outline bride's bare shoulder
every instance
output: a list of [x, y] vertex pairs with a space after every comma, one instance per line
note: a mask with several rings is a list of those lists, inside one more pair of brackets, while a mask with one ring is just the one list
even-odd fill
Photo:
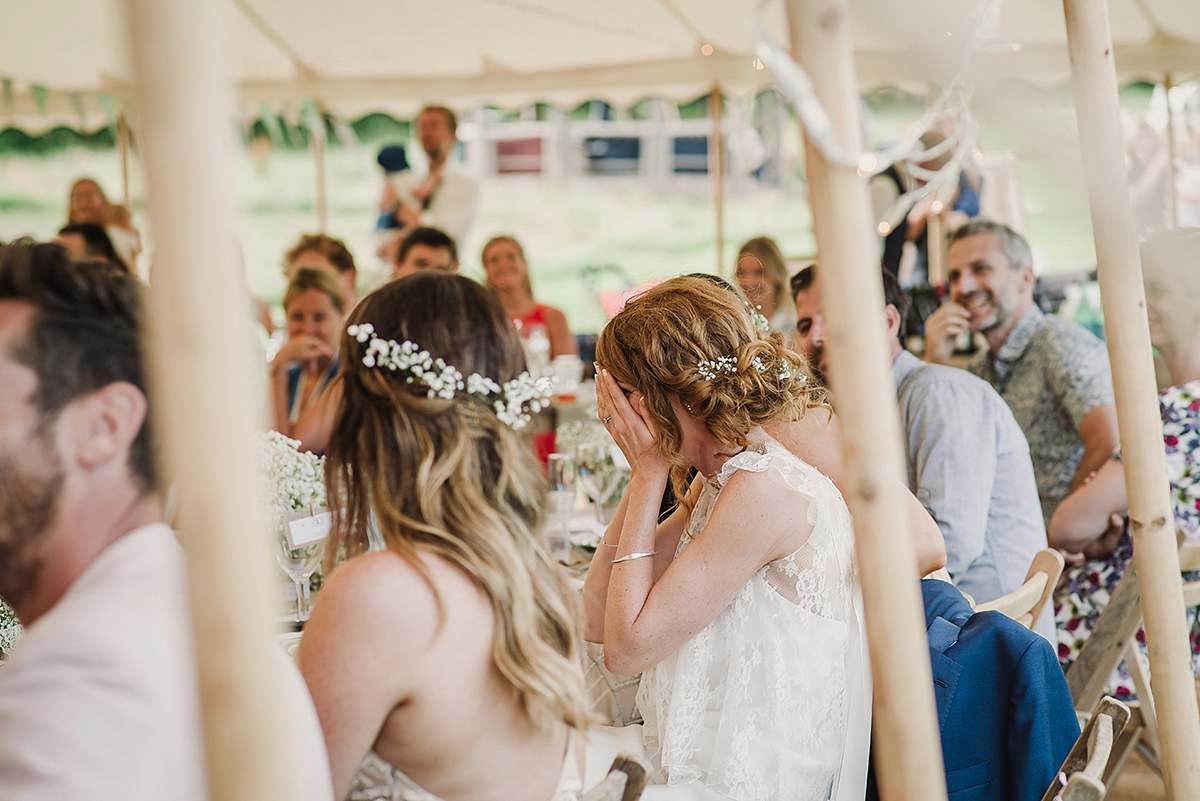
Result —
[[764, 427], [765, 431], [796, 456], [826, 475], [837, 484], [842, 474], [842, 450], [839, 420], [830, 408], [822, 406], [809, 409], [798, 420], [776, 421]]

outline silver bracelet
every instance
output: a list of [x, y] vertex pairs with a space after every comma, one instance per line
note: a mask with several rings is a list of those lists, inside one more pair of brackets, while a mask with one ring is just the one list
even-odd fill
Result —
[[612, 560], [611, 564], [616, 564], [655, 555], [657, 551], [653, 551], [649, 552], [638, 552], [629, 554]]

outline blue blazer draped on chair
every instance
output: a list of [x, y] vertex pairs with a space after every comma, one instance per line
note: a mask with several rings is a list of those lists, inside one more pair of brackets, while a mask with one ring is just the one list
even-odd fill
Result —
[[921, 581], [935, 688], [935, 694], [950, 801], [1040, 801], [1080, 733], [1068, 687], [1052, 646], [1043, 638], [999, 612], [974, 612], [960, 591], [947, 582], [929, 579]]

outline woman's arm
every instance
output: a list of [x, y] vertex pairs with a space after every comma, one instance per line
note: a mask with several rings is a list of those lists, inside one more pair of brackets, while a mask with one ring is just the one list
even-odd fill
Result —
[[328, 384], [315, 401], [311, 402], [300, 414], [288, 435], [301, 442], [301, 450], [323, 453], [327, 446], [337, 412], [340, 406], [342, 395], [341, 381], [335, 378]]
[[1111, 532], [1111, 519], [1113, 515], [1122, 513], [1128, 508], [1123, 466], [1117, 459], [1109, 459], [1096, 473], [1092, 479], [1088, 480], [1062, 500], [1053, 515], [1048, 528], [1048, 540], [1050, 545], [1068, 553], [1081, 553]]
[[546, 322], [551, 348], [551, 359], [560, 355], [578, 355], [578, 344], [574, 336], [571, 332], [565, 314], [556, 308], [546, 307], [544, 318]]
[[[645, 492], [631, 489], [636, 484], [640, 487], [644, 477], [632, 476], [613, 517], [591, 562], [583, 589], [584, 615], [584, 640], [603, 644], [605, 611], [610, 577], [627, 516], [626, 510], [631, 501], [639, 505], [638, 512], [627, 517], [632, 521], [645, 519], [640, 508], [645, 501], [654, 497], [653, 488]], [[651, 549], [657, 553], [648, 559], [653, 560], [655, 581], [662, 575], [673, 557], [688, 518], [688, 510], [694, 502], [702, 485], [702, 480], [698, 475], [688, 493], [688, 502], [679, 504], [663, 523], [657, 523]], [[661, 489], [657, 500], [653, 502], [653, 512], [657, 515], [662, 495]], [[640, 534], [632, 535], [640, 539]]]
[[[596, 372], [598, 415], [611, 418], [605, 426], [624, 453], [632, 471], [628, 485], [593, 558], [584, 586], [584, 639], [591, 642], [604, 642], [604, 622], [612, 563], [623, 543], [637, 543], [639, 547], [627, 552], [656, 553], [644, 560], [653, 564], [653, 578], [661, 576], [672, 558], [687, 520], [688, 503], [683, 503], [662, 523], [658, 524], [658, 516], [669, 473], [669, 464], [657, 451], [657, 440], [642, 417], [640, 396], [634, 393], [631, 404], [610, 374], [601, 369]], [[689, 492], [688, 500], [694, 502], [700, 483], [699, 476]]]

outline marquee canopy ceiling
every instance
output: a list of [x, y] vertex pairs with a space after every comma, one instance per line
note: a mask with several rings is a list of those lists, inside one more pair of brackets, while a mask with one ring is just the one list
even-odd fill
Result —
[[[243, 113], [255, 113], [262, 103], [284, 109], [315, 100], [332, 112], [349, 118], [379, 110], [406, 117], [423, 102], [437, 100], [461, 108], [487, 103], [513, 108], [537, 101], [569, 106], [593, 97], [624, 105], [646, 96], [689, 100], [719, 84], [726, 92], [747, 93], [770, 85], [770, 73], [755, 66], [751, 22], [759, 12], [765, 28], [778, 42], [787, 43], [785, 0], [428, 0], [213, 0], [214, 13], [224, 13], [229, 33], [226, 62]], [[58, 123], [91, 128], [105, 123], [128, 98], [130, 75], [121, 0], [0, 0], [4, 23], [0, 28], [0, 122], [38, 130]], [[924, 88], [944, 83], [962, 61], [978, 4], [965, 0], [850, 0], [859, 77], [866, 86], [888, 84]], [[1174, 75], [1176, 80], [1200, 74], [1200, 4], [1195, 0], [1108, 0], [1119, 71], [1126, 80]], [[972, 78], [981, 82], [1017, 75], [1038, 83], [1065, 82], [1068, 72], [1062, 4], [1045, 0], [1003, 0], [994, 33], [972, 59]]]

